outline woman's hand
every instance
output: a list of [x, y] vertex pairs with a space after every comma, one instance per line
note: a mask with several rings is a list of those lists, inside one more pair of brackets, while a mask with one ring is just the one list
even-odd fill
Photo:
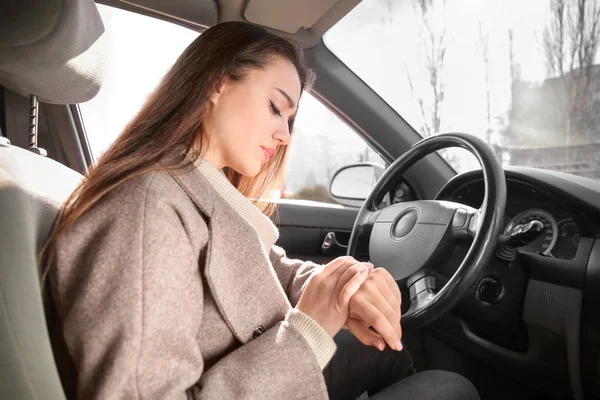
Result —
[[349, 315], [349, 304], [353, 296], [361, 286], [367, 277], [369, 272], [374, 267], [370, 264], [360, 263], [352, 257], [346, 256], [336, 259], [324, 266], [322, 270], [312, 275], [297, 304], [296, 308], [309, 316], [323, 327], [331, 337], [335, 336], [346, 322]]
[[382, 268], [376, 268], [370, 272], [367, 278], [350, 300], [350, 313], [346, 325], [348, 329], [363, 344], [383, 350], [386, 342], [394, 350], [403, 350], [401, 341], [402, 331], [400, 323], [401, 313], [401, 295], [397, 284], [388, 271]]

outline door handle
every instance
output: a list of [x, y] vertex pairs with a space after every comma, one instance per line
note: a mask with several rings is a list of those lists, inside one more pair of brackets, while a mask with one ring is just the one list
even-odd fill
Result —
[[340, 244], [337, 240], [335, 232], [328, 232], [324, 239], [321, 247], [321, 251], [326, 254], [344, 254], [347, 252], [348, 246]]

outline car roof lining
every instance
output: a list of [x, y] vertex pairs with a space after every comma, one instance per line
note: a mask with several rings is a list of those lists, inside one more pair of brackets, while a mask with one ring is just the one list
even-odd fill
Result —
[[172, 0], [168, 1], [160, 0], [97, 0], [98, 3], [106, 4], [171, 21], [201, 31], [219, 22], [232, 21], [245, 21], [255, 23], [278, 35], [296, 40], [305, 49], [313, 48], [321, 39], [325, 32], [340, 20], [358, 4], [361, 0], [198, 0]]

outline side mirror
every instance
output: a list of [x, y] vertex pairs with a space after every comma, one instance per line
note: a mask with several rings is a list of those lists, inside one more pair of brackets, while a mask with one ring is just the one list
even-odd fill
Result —
[[371, 191], [385, 170], [383, 166], [371, 163], [362, 163], [358, 164], [352, 164], [339, 169], [334, 175], [330, 182], [329, 191], [331, 197], [339, 203], [350, 206], [360, 207]]

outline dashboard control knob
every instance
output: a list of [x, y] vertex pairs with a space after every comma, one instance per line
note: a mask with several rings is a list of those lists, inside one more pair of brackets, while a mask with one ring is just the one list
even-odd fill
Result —
[[544, 230], [544, 224], [537, 220], [533, 220], [525, 224], [515, 226], [512, 230], [509, 235], [500, 235], [496, 249], [496, 255], [500, 258], [509, 261], [513, 261], [516, 257], [517, 249], [527, 245], [535, 240]]
[[533, 220], [526, 224], [516, 226], [511, 233], [508, 239], [507, 244], [511, 246], [516, 248], [524, 246], [530, 243], [538, 237], [544, 230], [544, 225], [541, 221]]
[[486, 277], [481, 280], [477, 286], [476, 293], [476, 297], [481, 301], [487, 303], [493, 304], [498, 302], [502, 296], [503, 290], [503, 286], [496, 278], [490, 277]]

